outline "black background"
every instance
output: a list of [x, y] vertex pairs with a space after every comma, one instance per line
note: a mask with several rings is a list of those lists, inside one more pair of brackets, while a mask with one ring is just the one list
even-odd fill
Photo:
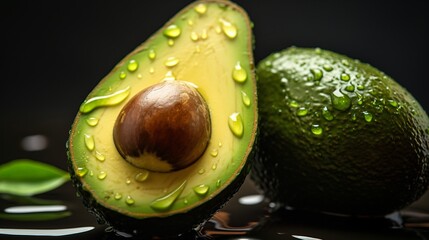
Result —
[[[144, 41], [178, 11], [192, 1], [179, 0], [173, 1], [145, 1], [141, 0], [105, 1], [80, 1], [2, 1], [0, 5], [2, 30], [2, 71], [1, 75], [2, 103], [1, 119], [2, 151], [1, 163], [18, 158], [30, 158], [51, 163], [65, 169], [65, 144], [70, 126], [83, 100], [100, 79], [104, 76], [128, 53]], [[428, 83], [429, 79], [428, 52], [428, 14], [424, 1], [367, 1], [363, 0], [341, 1], [292, 0], [288, 1], [236, 0], [246, 10], [254, 23], [255, 47], [255, 63], [272, 53], [293, 45], [303, 47], [318, 47], [338, 52], [371, 64], [388, 74], [411, 92], [427, 112], [429, 111]], [[34, 152], [22, 151], [20, 145], [23, 136], [41, 134], [48, 136], [49, 144], [46, 150]]]

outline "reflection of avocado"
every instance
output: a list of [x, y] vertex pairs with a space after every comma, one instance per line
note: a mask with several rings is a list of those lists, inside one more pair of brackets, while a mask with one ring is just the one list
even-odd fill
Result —
[[272, 201], [299, 208], [353, 215], [380, 215], [402, 208], [417, 199], [427, 190], [429, 177], [429, 120], [427, 114], [410, 94], [392, 79], [369, 65], [332, 52], [319, 49], [305, 49], [293, 47], [271, 55], [259, 63], [257, 68], [260, 124], [260, 135], [258, 156], [252, 176]]
[[220, 1], [195, 2], [180, 12], [159, 31], [121, 61], [95, 88], [81, 106], [71, 130], [68, 147], [70, 168], [73, 180], [86, 206], [103, 222], [113, 226], [116, 230], [137, 235], [169, 235], [188, 231], [209, 217], [238, 189], [249, 169], [247, 162], [255, 138], [257, 118], [256, 91], [253, 70], [252, 43], [250, 23], [246, 13], [232, 2]]

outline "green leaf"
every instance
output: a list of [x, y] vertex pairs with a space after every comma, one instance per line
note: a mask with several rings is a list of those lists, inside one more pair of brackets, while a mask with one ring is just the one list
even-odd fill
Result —
[[46, 192], [54, 189], [60, 186], [64, 183], [70, 180], [69, 174], [65, 171], [48, 164], [28, 159], [16, 159], [0, 166], [0, 193], [5, 193], [23, 196], [30, 196]]

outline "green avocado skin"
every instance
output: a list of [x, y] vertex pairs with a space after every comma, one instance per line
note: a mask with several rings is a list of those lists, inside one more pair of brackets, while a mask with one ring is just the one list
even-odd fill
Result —
[[321, 212], [359, 216], [372, 216], [383, 215], [402, 208], [417, 200], [428, 189], [429, 173], [429, 118], [424, 110], [409, 92], [388, 76], [371, 66], [343, 55], [320, 49], [291, 47], [280, 52], [272, 54], [260, 62], [257, 67], [259, 112], [259, 136], [256, 157], [251, 176], [258, 186], [271, 201], [295, 208]]

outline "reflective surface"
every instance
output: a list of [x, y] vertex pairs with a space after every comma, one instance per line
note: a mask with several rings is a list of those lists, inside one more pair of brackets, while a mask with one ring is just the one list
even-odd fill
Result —
[[[245, 183], [237, 194], [200, 229], [176, 238], [177, 240], [190, 239], [206, 240], [211, 239], [251, 240], [274, 240], [278, 239], [305, 240], [327, 239], [331, 240], [348, 239], [394, 239], [424, 240], [429, 236], [429, 218], [428, 195], [424, 196], [421, 200], [400, 212], [396, 212], [382, 218], [354, 218], [313, 213], [282, 208], [278, 209], [275, 204], [267, 202], [254, 186], [251, 180], [247, 178]], [[124, 233], [116, 233], [109, 227], [97, 224], [95, 218], [87, 212], [76, 195], [70, 181], [63, 186], [55, 190], [33, 198], [25, 197], [12, 197], [5, 195], [1, 195], [0, 234], [0, 239], [44, 239], [50, 237], [58, 239], [129, 239], [129, 235]]]

